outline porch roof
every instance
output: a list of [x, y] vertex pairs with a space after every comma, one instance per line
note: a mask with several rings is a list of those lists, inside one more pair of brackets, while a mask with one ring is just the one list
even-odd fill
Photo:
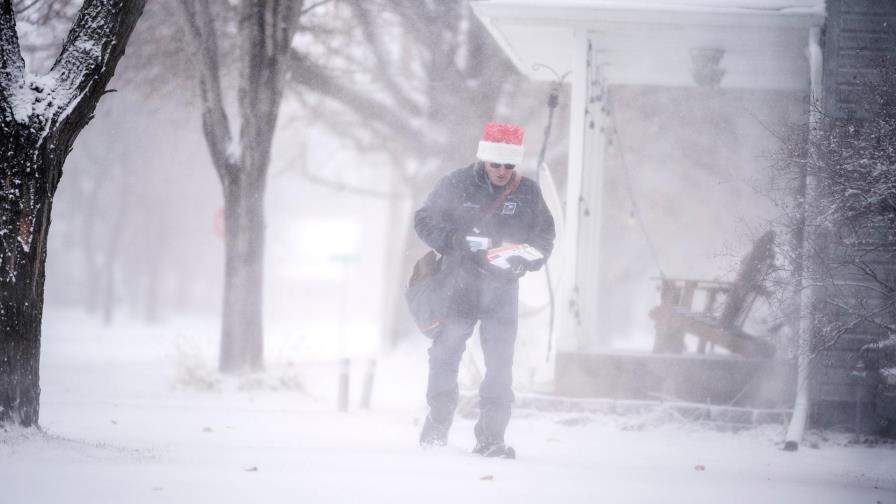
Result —
[[715, 54], [720, 58], [714, 68], [721, 71], [720, 87], [782, 89], [807, 89], [809, 82], [809, 64], [806, 55], [809, 29], [824, 24], [824, 0], [492, 0], [471, 2], [474, 11], [520, 71], [536, 80], [553, 80], [554, 74], [539, 69], [538, 64], [547, 65], [561, 75], [573, 68], [575, 32], [579, 30], [589, 33], [595, 57], [609, 83], [669, 86], [696, 86], [695, 68], [705, 64], [707, 55]]

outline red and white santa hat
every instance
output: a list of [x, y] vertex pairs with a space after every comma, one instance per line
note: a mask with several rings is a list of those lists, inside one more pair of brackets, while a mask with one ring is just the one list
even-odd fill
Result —
[[479, 160], [502, 164], [512, 164], [517, 165], [522, 162], [524, 151], [523, 143], [524, 129], [516, 125], [491, 122], [485, 125], [482, 138], [478, 146], [477, 156]]

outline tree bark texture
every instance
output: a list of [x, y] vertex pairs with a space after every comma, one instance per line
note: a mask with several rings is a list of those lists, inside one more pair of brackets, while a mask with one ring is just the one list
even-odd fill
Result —
[[240, 8], [237, 34], [240, 40], [238, 102], [240, 128], [238, 142], [234, 143], [223, 99], [220, 63], [214, 21], [208, 0], [179, 0], [188, 37], [198, 60], [199, 83], [203, 107], [203, 127], [212, 162], [222, 183], [225, 218], [225, 269], [219, 371], [229, 373], [260, 370], [263, 366], [263, 333], [262, 316], [263, 264], [265, 236], [264, 199], [272, 142], [283, 92], [285, 61], [303, 2], [282, 0], [243, 0]]
[[112, 75], [130, 34], [142, 11], [145, 0], [85, 0], [59, 55], [46, 77], [27, 76], [18, 42], [11, 0], [0, 0], [0, 422], [14, 422], [24, 426], [37, 425], [39, 420], [39, 369], [47, 239], [53, 198], [61, 176], [64, 162], [77, 135], [88, 122]]
[[[39, 418], [39, 366], [41, 323], [43, 305], [44, 267], [51, 200], [47, 195], [47, 183], [46, 170], [38, 170], [40, 161], [33, 159], [34, 148], [37, 142], [30, 130], [17, 127], [15, 132], [0, 141], [3, 159], [2, 206], [0, 215], [0, 312], [0, 421], [11, 421], [27, 426], [36, 425]], [[11, 128], [6, 128], [7, 135]]]

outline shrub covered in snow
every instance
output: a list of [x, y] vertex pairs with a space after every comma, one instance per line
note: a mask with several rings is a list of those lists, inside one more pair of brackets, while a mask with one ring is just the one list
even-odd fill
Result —
[[835, 346], [844, 334], [891, 334], [896, 332], [896, 64], [883, 60], [878, 78], [861, 83], [861, 103], [854, 111], [841, 115], [817, 114], [818, 120], [794, 130], [786, 137], [777, 159], [776, 198], [783, 211], [782, 225], [790, 230], [793, 240], [779, 243], [785, 273], [778, 285], [778, 293], [790, 298], [795, 289], [812, 288], [816, 301], [811, 312], [814, 334], [812, 353]]

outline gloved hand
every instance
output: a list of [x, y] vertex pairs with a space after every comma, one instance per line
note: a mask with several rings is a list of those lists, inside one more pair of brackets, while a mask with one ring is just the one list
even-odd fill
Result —
[[[476, 252], [490, 248], [495, 243], [493, 238], [475, 235], [469, 235], [460, 231], [455, 231], [452, 236], [451, 243], [452, 250], [464, 254]], [[483, 242], [485, 243], [476, 243], [468, 238], [472, 238]]]
[[530, 261], [527, 261], [527, 265], [526, 267], [528, 271], [533, 272], [539, 270], [545, 263], [545, 259], [541, 258], [543, 259], [538, 259]]
[[471, 253], [470, 243], [466, 239], [466, 234], [463, 232], [458, 230], [453, 233], [451, 240], [451, 248], [452, 250], [461, 254], [466, 254]]
[[510, 266], [507, 271], [509, 272], [509, 276], [511, 276], [514, 278], [521, 278], [528, 270], [529, 265], [529, 261], [517, 256], [514, 256], [507, 259], [507, 262]]

